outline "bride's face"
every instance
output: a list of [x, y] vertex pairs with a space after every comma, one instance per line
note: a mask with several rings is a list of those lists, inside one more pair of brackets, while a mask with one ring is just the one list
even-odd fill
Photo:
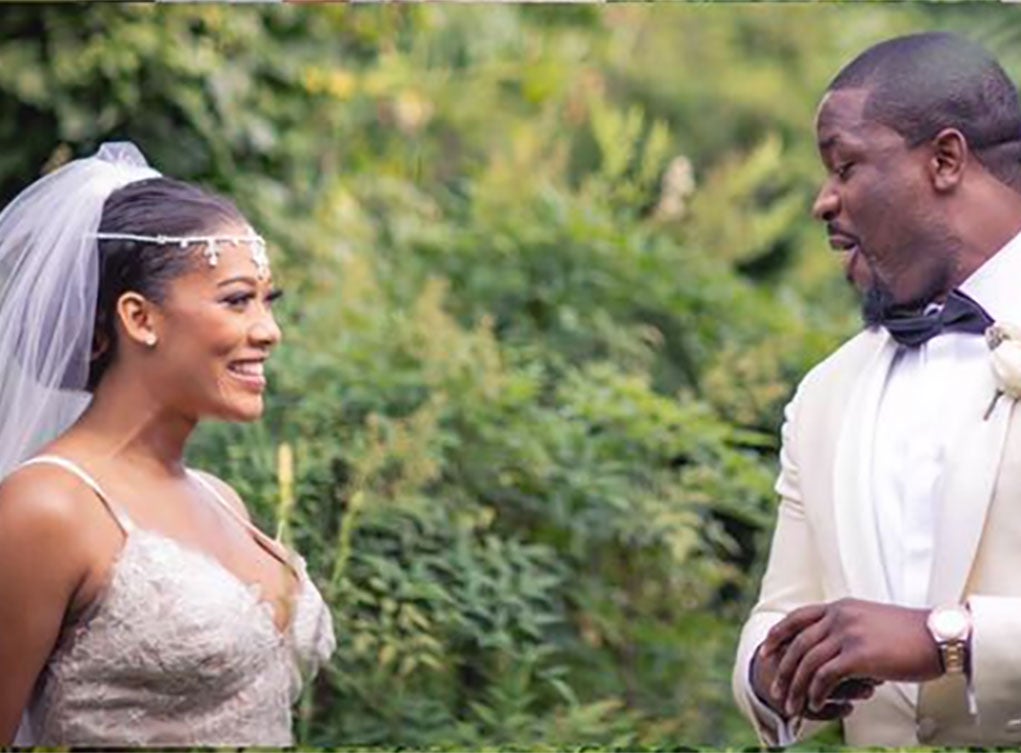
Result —
[[[196, 418], [209, 417], [237, 421], [254, 420], [262, 414], [265, 383], [264, 363], [282, 336], [273, 314], [272, 303], [279, 295], [268, 269], [257, 264], [249, 244], [220, 243], [217, 263], [212, 267], [202, 255], [190, 271], [172, 281], [160, 307], [160, 327], [155, 375], [165, 396], [180, 410]], [[250, 234], [250, 228], [229, 228], [222, 234]]]

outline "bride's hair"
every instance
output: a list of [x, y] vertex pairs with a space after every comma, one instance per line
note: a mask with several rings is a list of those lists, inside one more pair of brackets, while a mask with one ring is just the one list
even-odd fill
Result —
[[[117, 355], [116, 316], [117, 301], [125, 292], [135, 292], [156, 303], [163, 302], [170, 281], [191, 269], [198, 255], [192, 246], [181, 248], [177, 243], [161, 243], [116, 239], [99, 240], [99, 276], [93, 346], [86, 389], [92, 392]], [[100, 233], [186, 237], [221, 232], [225, 226], [247, 225], [245, 218], [230, 200], [187, 183], [164, 177], [157, 177], [131, 183], [113, 192], [104, 203], [99, 229]]]

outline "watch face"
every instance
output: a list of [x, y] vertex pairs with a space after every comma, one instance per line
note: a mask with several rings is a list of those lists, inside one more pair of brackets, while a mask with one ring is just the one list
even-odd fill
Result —
[[931, 613], [929, 620], [930, 629], [940, 640], [950, 640], [961, 639], [967, 636], [970, 628], [970, 620], [968, 615], [962, 608], [938, 608]]

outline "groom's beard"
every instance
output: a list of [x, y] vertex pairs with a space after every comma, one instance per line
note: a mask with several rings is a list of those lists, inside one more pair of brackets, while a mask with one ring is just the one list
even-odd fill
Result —
[[[901, 303], [896, 303], [893, 294], [887, 286], [874, 281], [864, 293], [861, 304], [862, 319], [866, 327], [873, 328], [883, 326], [885, 322], [890, 320], [921, 315], [929, 304], [943, 299], [947, 288], [944, 276], [931, 283], [930, 289], [917, 299]], [[873, 280], [877, 279], [873, 274]]]
[[894, 297], [888, 288], [880, 284], [874, 284], [865, 291], [861, 305], [861, 311], [864, 324], [871, 329], [883, 326], [887, 321], [921, 315], [928, 305], [939, 298], [937, 293], [928, 294], [917, 300], [899, 304], [895, 302]]
[[937, 270], [927, 282], [927, 286], [919, 296], [912, 300], [897, 303], [890, 287], [881, 281], [875, 266], [868, 258], [864, 257], [870, 271], [870, 286], [864, 291], [861, 303], [862, 320], [867, 328], [881, 327], [888, 320], [921, 315], [930, 303], [942, 299], [949, 288], [949, 268]]
[[861, 304], [861, 311], [863, 322], [867, 328], [876, 328], [882, 325], [889, 313], [894, 307], [893, 294], [883, 286], [874, 283], [865, 291]]
[[[934, 224], [932, 230], [932, 237], [941, 239], [938, 245], [935, 241], [929, 246], [940, 248], [939, 253], [934, 259], [930, 259], [924, 277], [924, 287], [914, 299], [897, 303], [891, 289], [882, 279], [873, 260], [863, 252], [861, 257], [869, 269], [869, 285], [862, 295], [861, 306], [862, 319], [867, 328], [882, 327], [887, 320], [921, 315], [929, 304], [943, 300], [952, 286], [954, 260], [961, 257], [963, 250], [963, 242], [942, 224]], [[921, 246], [917, 252], [920, 256], [925, 249]]]

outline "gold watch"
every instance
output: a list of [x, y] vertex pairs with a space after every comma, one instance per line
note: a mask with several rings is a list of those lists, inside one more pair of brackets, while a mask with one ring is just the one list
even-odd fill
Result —
[[937, 645], [944, 673], [949, 674], [959, 674], [965, 672], [968, 662], [969, 641], [972, 630], [972, 621], [970, 611], [963, 605], [935, 607], [927, 617], [927, 627]]

